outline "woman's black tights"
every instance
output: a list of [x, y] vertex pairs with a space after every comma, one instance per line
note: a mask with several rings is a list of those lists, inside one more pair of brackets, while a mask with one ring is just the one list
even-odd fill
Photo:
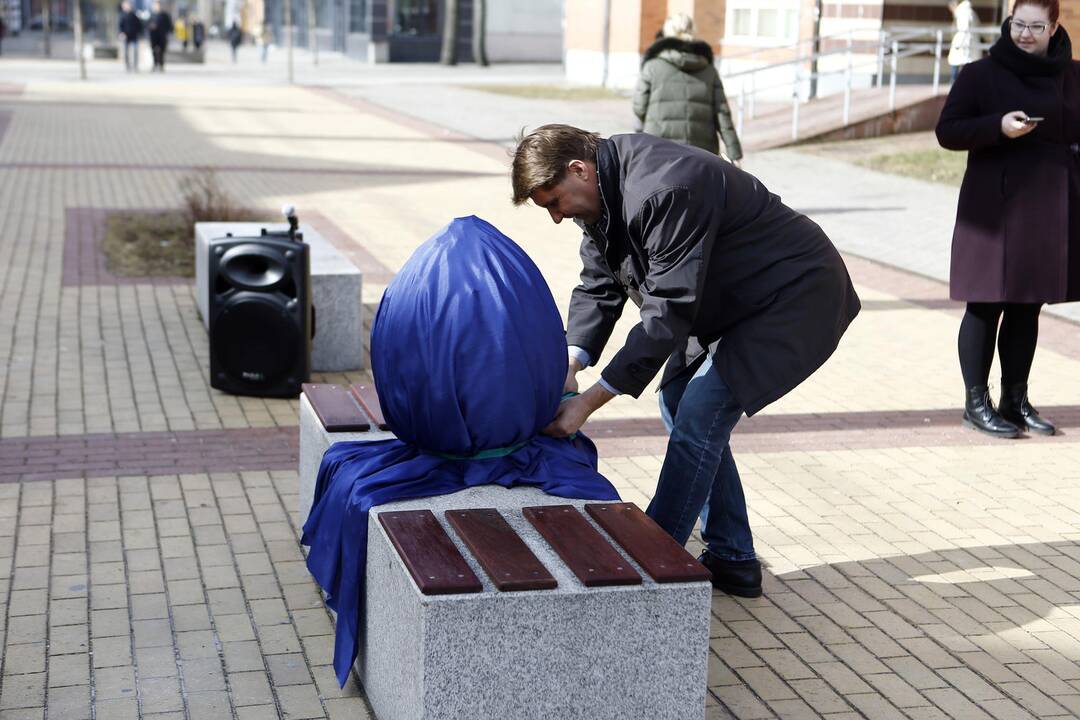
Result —
[[960, 363], [966, 388], [987, 385], [993, 359], [995, 340], [998, 348], [1003, 386], [1027, 382], [1034, 356], [1038, 335], [1038, 322], [1042, 304], [994, 303], [968, 303], [959, 331], [958, 343]]

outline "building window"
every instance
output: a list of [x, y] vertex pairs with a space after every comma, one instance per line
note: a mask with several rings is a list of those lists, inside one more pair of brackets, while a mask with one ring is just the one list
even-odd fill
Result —
[[394, 33], [409, 35], [434, 35], [438, 33], [438, 0], [397, 0], [394, 17]]
[[752, 25], [752, 19], [751, 10], [747, 8], [740, 8], [733, 11], [733, 34], [739, 36], [747, 36], [753, 34]]
[[754, 0], [735, 0], [728, 4], [730, 15], [727, 25], [729, 38], [769, 44], [784, 44], [793, 43], [798, 40], [798, 7], [784, 0], [761, 3]]
[[356, 33], [360, 33], [367, 32], [366, 0], [349, 0], [349, 32]]

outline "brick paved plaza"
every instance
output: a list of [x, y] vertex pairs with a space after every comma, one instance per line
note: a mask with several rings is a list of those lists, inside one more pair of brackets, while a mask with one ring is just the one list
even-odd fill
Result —
[[[91, 64], [91, 82], [79, 83], [70, 63], [0, 60], [0, 556], [0, 719], [365, 718], [370, 712], [355, 679], [339, 691], [331, 667], [334, 628], [303, 562], [296, 523], [297, 402], [228, 396], [209, 388], [207, 343], [190, 281], [117, 279], [99, 262], [101, 221], [106, 210], [174, 208], [179, 180], [197, 166], [215, 167], [227, 189], [246, 205], [273, 211], [288, 201], [362, 268], [368, 310], [412, 250], [454, 216], [477, 213], [520, 243], [536, 259], [563, 309], [578, 275], [577, 236], [572, 224], [553, 226], [541, 210], [511, 206], [504, 142], [514, 128], [551, 121], [590, 122], [605, 131], [630, 128], [629, 115], [611, 100], [592, 105], [509, 99], [454, 84], [478, 82], [474, 70], [391, 69], [327, 62], [292, 88], [278, 83], [280, 65], [232, 69], [215, 58], [211, 65], [129, 78], [113, 65]], [[824, 226], [844, 252], [865, 307], [832, 360], [803, 386], [737, 429], [733, 442], [766, 575], [764, 598], [749, 601], [714, 595], [708, 705], [709, 718], [1043, 718], [1080, 716], [1080, 335], [1071, 308], [1045, 317], [1032, 383], [1032, 400], [1064, 429], [1059, 437], [998, 442], [962, 429], [955, 337], [960, 312], [943, 283], [956, 190], [887, 176], [788, 150], [749, 154], [747, 168]], [[627, 500], [647, 504], [662, 460], [663, 432], [652, 392], [611, 402], [586, 429], [596, 438], [604, 471]], [[494, 78], [557, 78], [550, 68], [511, 68]], [[360, 373], [318, 376], [324, 382], [370, 382]], [[479, 139], [465, 134], [473, 114]]]

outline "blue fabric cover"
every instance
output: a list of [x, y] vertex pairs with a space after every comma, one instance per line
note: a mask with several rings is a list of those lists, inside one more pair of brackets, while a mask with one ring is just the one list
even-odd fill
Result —
[[[581, 433], [572, 441], [538, 435], [556, 414], [568, 366], [563, 323], [539, 269], [515, 243], [479, 217], [455, 219], [417, 250], [386, 289], [373, 324], [371, 340], [372, 369], [383, 412], [396, 440], [335, 443], [325, 454], [318, 475], [313, 509], [304, 527], [302, 542], [311, 547], [306, 565], [329, 597], [328, 605], [338, 612], [334, 664], [339, 682], [344, 685], [357, 652], [362, 624], [367, 541], [368, 512], [373, 506], [401, 500], [453, 493], [476, 485], [534, 486], [559, 497], [617, 501], [617, 491], [597, 471], [596, 447]], [[463, 460], [445, 456], [468, 456], [523, 444], [499, 457]]]

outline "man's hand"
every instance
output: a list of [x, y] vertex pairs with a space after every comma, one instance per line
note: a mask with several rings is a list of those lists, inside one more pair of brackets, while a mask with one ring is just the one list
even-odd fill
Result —
[[575, 375], [583, 369], [582, 364], [576, 358], [572, 357], [569, 360], [567, 376], [564, 384], [563, 393], [575, 393], [579, 392], [579, 385]]
[[1003, 134], [1011, 139], [1017, 138], [1032, 132], [1035, 128], [1037, 124], [1026, 122], [1028, 117], [1026, 113], [1022, 111], [1012, 111], [1003, 116], [1001, 122], [1001, 130]]
[[562, 402], [553, 421], [542, 430], [543, 434], [555, 437], [567, 437], [577, 432], [582, 426], [591, 414], [615, 396], [597, 383], [583, 394], [568, 399]]

